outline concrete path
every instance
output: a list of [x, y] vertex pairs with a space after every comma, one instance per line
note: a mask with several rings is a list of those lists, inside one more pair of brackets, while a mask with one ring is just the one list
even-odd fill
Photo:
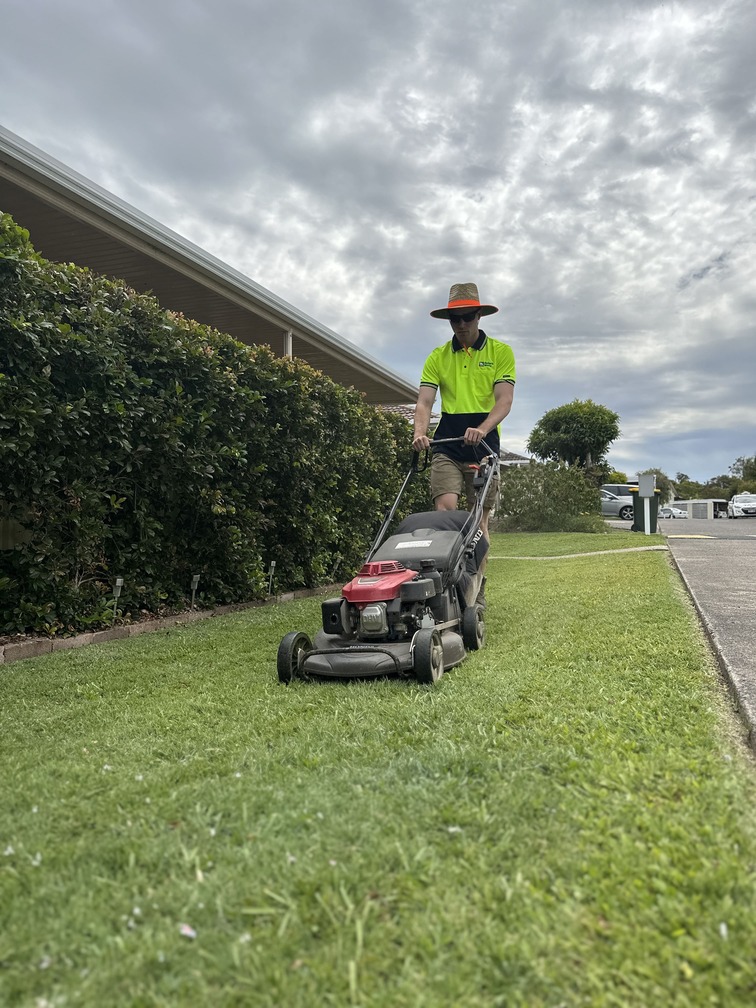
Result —
[[747, 729], [750, 745], [756, 749], [756, 534], [756, 522], [736, 522], [692, 520], [687, 522], [665, 522], [660, 531], [665, 535], [670, 554], [689, 592]]

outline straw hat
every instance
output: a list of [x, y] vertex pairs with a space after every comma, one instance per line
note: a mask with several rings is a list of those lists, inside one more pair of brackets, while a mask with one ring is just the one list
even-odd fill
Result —
[[480, 303], [477, 285], [473, 283], [460, 283], [452, 285], [447, 306], [430, 312], [431, 316], [435, 318], [448, 319], [450, 309], [460, 310], [466, 308], [478, 308], [481, 315], [489, 315], [498, 312], [497, 307]]

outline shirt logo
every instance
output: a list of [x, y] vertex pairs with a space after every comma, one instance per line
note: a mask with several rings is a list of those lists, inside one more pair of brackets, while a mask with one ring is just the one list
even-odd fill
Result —
[[477, 365], [481, 368], [490, 368], [494, 366], [492, 361], [479, 361]]

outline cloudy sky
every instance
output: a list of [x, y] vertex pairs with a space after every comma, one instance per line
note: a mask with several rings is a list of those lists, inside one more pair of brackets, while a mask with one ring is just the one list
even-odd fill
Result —
[[701, 480], [726, 471], [737, 457], [756, 454], [756, 4], [747, 0], [317, 0], [4, 0], [0, 14], [0, 124], [233, 266], [416, 383], [427, 352], [451, 335], [447, 323], [429, 318], [455, 281], [477, 281], [483, 299], [501, 307], [484, 329], [513, 346], [519, 368], [514, 408], [502, 431], [504, 446], [523, 453], [529, 432], [546, 410], [589, 397], [620, 414], [622, 433], [609, 461], [629, 474], [652, 465]]

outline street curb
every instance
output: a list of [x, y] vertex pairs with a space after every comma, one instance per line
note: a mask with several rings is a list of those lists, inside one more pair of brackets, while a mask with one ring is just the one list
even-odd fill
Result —
[[14, 643], [0, 644], [0, 666], [65, 650], [75, 649], [95, 644], [132, 638], [143, 634], [169, 629], [197, 621], [270, 605], [311, 597], [333, 591], [340, 591], [342, 586], [337, 583], [314, 589], [304, 589], [284, 593], [261, 600], [225, 605], [206, 610], [194, 610], [132, 624], [120, 625], [99, 631], [94, 631], [63, 638], [37, 638]]
[[669, 555], [691, 599], [701, 624], [733, 702], [746, 730], [748, 744], [756, 752], [756, 712], [740, 688], [739, 675], [727, 659], [721, 646], [719, 635], [706, 616], [703, 607], [699, 601], [691, 584], [685, 575], [672, 550], [670, 550]]

